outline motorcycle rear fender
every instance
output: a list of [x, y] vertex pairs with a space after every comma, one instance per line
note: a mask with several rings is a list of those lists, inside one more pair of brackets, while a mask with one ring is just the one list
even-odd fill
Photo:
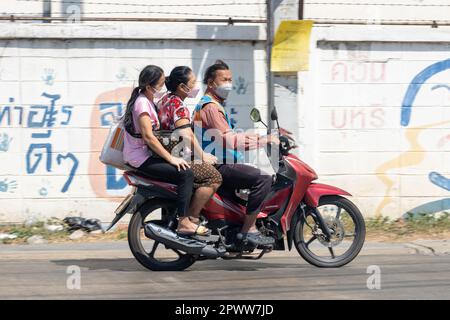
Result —
[[121, 209], [119, 205], [119, 207], [115, 217], [107, 229], [107, 231], [109, 230], [127, 214], [135, 214], [141, 207], [145, 202], [156, 197], [161, 196], [161, 193], [146, 188], [140, 187], [134, 190], [129, 196], [131, 196], [131, 200], [125, 205]]

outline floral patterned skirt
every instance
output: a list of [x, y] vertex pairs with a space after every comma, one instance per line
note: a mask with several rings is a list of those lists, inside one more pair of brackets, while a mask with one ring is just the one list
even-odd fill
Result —
[[194, 188], [196, 189], [202, 187], [210, 187], [214, 184], [220, 185], [222, 182], [222, 177], [220, 173], [213, 165], [204, 162], [194, 161], [189, 163], [192, 170], [194, 174]]

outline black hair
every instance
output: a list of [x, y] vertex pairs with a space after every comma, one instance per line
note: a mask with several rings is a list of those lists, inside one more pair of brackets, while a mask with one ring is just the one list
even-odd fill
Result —
[[208, 67], [205, 72], [203, 82], [206, 86], [207, 85], [209, 80], [211, 79], [215, 79], [216, 75], [216, 72], [219, 70], [230, 70], [228, 65], [224, 62], [221, 60], [216, 60], [214, 64]]
[[138, 87], [134, 88], [132, 92], [131, 96], [127, 104], [124, 120], [124, 126], [126, 131], [132, 136], [136, 138], [142, 138], [142, 134], [135, 133], [133, 124], [133, 120], [132, 113], [135, 102], [141, 92], [145, 91], [146, 86], [154, 87], [158, 82], [161, 77], [164, 73], [162, 69], [158, 66], [152, 65], [148, 65], [140, 72], [139, 76], [139, 80]]
[[186, 66], [177, 66], [171, 71], [170, 75], [166, 77], [165, 85], [168, 90], [169, 91], [173, 93], [177, 90], [178, 85], [183, 84], [187, 84], [189, 80], [189, 76], [192, 72], [192, 69]]

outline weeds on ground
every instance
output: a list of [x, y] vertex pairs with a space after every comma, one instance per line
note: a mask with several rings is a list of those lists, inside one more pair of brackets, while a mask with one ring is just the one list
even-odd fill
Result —
[[[41, 236], [49, 242], [63, 242], [72, 241], [69, 237], [72, 231], [68, 231], [68, 226], [61, 222], [59, 224], [63, 225], [64, 229], [60, 231], [50, 231], [46, 229], [46, 224], [58, 224], [56, 220], [54, 219], [50, 219], [46, 221], [40, 221], [29, 227], [23, 224], [9, 225], [0, 225], [0, 233], [10, 234], [17, 237], [14, 239], [6, 239], [0, 240], [0, 243], [7, 244], [23, 244], [27, 243], [27, 239], [33, 236]], [[118, 228], [117, 231], [111, 232], [104, 234], [96, 235], [95, 237], [89, 236], [79, 241], [84, 241], [88, 238], [91, 242], [94, 238], [101, 240], [121, 240], [127, 237], [127, 233], [122, 228]]]
[[398, 238], [408, 236], [430, 236], [437, 235], [435, 236], [443, 235], [450, 232], [450, 213], [444, 212], [437, 215], [424, 213], [416, 214], [408, 213], [402, 218], [393, 220], [386, 217], [379, 217], [366, 219], [366, 227], [368, 235], [384, 235], [388, 237]]

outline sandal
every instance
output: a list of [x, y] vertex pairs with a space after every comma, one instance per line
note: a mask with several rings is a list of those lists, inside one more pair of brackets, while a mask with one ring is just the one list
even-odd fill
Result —
[[193, 232], [183, 232], [177, 231], [177, 234], [183, 236], [197, 236], [195, 235], [202, 236], [207, 236], [211, 234], [211, 230], [207, 228], [202, 225], [197, 225], [197, 227], [195, 231]]
[[201, 226], [205, 226], [208, 222], [207, 220], [203, 220], [200, 218], [189, 217], [189, 220], [193, 223]]

